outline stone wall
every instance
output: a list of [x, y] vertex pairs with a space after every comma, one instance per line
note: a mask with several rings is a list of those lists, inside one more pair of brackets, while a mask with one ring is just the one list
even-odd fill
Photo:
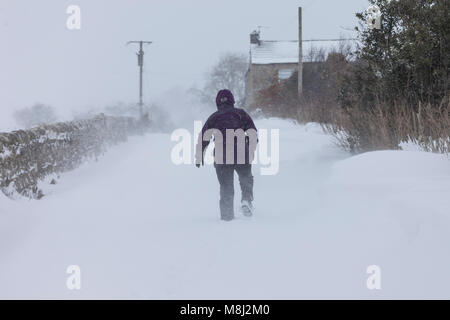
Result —
[[40, 199], [43, 195], [42, 191], [38, 189], [38, 182], [46, 177], [76, 168], [87, 158], [95, 158], [102, 154], [108, 146], [125, 141], [129, 135], [141, 133], [146, 126], [132, 117], [113, 117], [100, 115], [90, 119], [58, 123], [50, 125], [44, 125], [27, 130], [20, 130], [7, 133], [0, 133], [0, 190], [8, 196], [17, 193], [27, 197]]

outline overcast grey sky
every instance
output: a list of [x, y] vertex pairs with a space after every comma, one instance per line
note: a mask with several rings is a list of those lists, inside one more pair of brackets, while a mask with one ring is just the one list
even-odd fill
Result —
[[[297, 6], [303, 6], [303, 38], [334, 38], [343, 35], [352, 36], [351, 30], [356, 24], [355, 12], [364, 10], [368, 5], [367, 0], [229, 0], [225, 1], [213, 0], [41, 0], [0, 0], [0, 116], [5, 116], [14, 109], [30, 105], [36, 102], [48, 103], [61, 110], [98, 106], [118, 101], [133, 102], [137, 100], [138, 72], [135, 52], [137, 47], [125, 47], [127, 40], [151, 40], [155, 43], [146, 48], [145, 96], [147, 100], [156, 98], [174, 86], [188, 88], [195, 84], [200, 85], [205, 70], [214, 63], [222, 52], [230, 51], [247, 53], [249, 48], [249, 33], [259, 25], [270, 27], [262, 29], [263, 39], [297, 39]], [[79, 5], [81, 9], [81, 30], [67, 30], [66, 25], [66, 9], [70, 4]]]

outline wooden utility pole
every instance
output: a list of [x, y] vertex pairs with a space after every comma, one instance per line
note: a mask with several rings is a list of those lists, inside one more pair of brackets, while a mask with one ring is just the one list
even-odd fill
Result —
[[149, 41], [130, 41], [126, 44], [136, 43], [139, 44], [139, 50], [137, 54], [138, 59], [139, 73], [139, 108], [140, 116], [141, 120], [144, 117], [143, 106], [143, 76], [144, 52], [143, 49], [143, 44], [150, 44], [153, 42]]
[[299, 31], [298, 37], [299, 51], [298, 72], [298, 94], [299, 98], [301, 97], [303, 89], [302, 84], [303, 64], [302, 66], [302, 41], [303, 43], [302, 34], [302, 7], [298, 7], [298, 16], [299, 22], [298, 29], [299, 27], [298, 33]]

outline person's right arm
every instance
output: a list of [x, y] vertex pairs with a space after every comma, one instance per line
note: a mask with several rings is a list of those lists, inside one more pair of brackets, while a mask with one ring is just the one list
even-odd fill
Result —
[[257, 129], [250, 115], [244, 110], [242, 110], [244, 115], [243, 118], [243, 128], [242, 128], [246, 133], [246, 142], [248, 143], [249, 151], [249, 161], [251, 162], [253, 161], [257, 145], [258, 141], [259, 142], [258, 138]]

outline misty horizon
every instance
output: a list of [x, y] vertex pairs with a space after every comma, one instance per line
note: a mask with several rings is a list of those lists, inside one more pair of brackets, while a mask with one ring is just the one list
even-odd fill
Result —
[[[303, 6], [303, 38], [335, 38], [353, 36], [351, 29], [356, 25], [355, 13], [367, 8], [367, 0], [356, 0], [338, 4], [327, 0], [320, 3], [309, 1], [247, 1], [243, 3], [236, 1], [226, 2], [197, 0], [188, 3], [181, 1], [130, 1], [115, 3], [104, 1], [49, 1], [30, 2], [20, 1], [3, 1], [0, 5], [0, 36], [3, 40], [0, 56], [0, 75], [2, 119], [0, 129], [15, 129], [12, 116], [14, 111], [38, 103], [49, 105], [55, 108], [62, 119], [71, 119], [75, 114], [119, 103], [133, 104], [138, 102], [138, 71], [136, 53], [138, 49], [136, 45], [125, 45], [129, 40], [149, 40], [154, 42], [145, 47], [144, 82], [144, 101], [149, 104], [166, 100], [175, 92], [182, 96], [189, 88], [202, 86], [206, 73], [222, 55], [230, 52], [248, 55], [249, 44], [249, 33], [261, 26], [262, 39], [289, 40], [298, 40], [298, 26], [297, 7]], [[70, 30], [66, 27], [67, 7], [73, 4], [81, 8], [81, 30]], [[322, 19], [326, 24], [316, 23]], [[180, 97], [181, 103], [186, 98]]]

